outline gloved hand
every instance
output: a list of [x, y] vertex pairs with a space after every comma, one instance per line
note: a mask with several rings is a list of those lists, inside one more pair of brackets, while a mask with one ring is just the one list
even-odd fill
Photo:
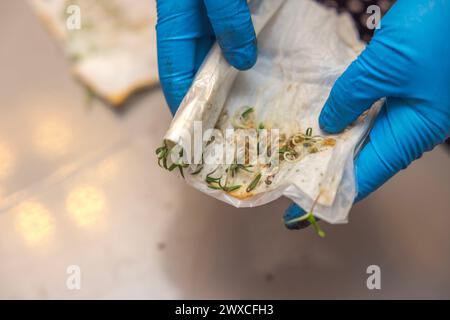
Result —
[[[386, 102], [376, 120], [367, 144], [360, 153], [355, 163], [357, 187], [357, 202], [378, 188], [399, 171], [406, 168], [410, 163], [446, 139], [450, 132], [450, 0], [398, 0], [381, 21], [381, 27], [365, 50], [336, 82], [322, 111], [319, 119], [320, 127], [331, 133], [340, 132], [379, 99], [386, 96]], [[306, 213], [295, 205], [291, 205], [285, 213], [284, 218], [288, 228], [300, 228], [298, 224], [288, 222]]]
[[229, 63], [238, 69], [243, 70], [251, 68], [255, 64], [257, 54], [256, 37], [246, 0], [157, 0], [157, 10], [158, 14], [157, 33], [158, 61], [160, 79], [165, 96], [171, 111], [175, 113], [190, 86], [197, 71], [215, 40], [219, 43], [225, 57]]

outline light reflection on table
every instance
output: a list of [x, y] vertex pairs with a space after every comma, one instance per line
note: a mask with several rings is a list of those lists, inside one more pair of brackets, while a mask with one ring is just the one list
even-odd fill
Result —
[[36, 120], [36, 126], [33, 138], [34, 144], [38, 153], [42, 154], [49, 157], [61, 156], [67, 153], [71, 148], [71, 144], [74, 138], [74, 134], [71, 127], [71, 123], [67, 120], [61, 117], [53, 116], [49, 116], [45, 114], [42, 114], [41, 118]]
[[41, 202], [30, 200], [20, 204], [16, 210], [16, 225], [18, 233], [22, 236], [27, 245], [31, 246], [44, 245], [48, 242], [55, 228], [52, 216], [49, 210]]
[[106, 199], [102, 191], [95, 187], [87, 185], [88, 186], [79, 186], [74, 188], [69, 194], [66, 200], [66, 209], [78, 226], [85, 228], [89, 228], [93, 227], [104, 220], [105, 209], [106, 205]]
[[0, 182], [5, 179], [9, 177], [14, 173], [15, 167], [15, 157], [11, 148], [8, 144], [1, 140], [0, 141]]

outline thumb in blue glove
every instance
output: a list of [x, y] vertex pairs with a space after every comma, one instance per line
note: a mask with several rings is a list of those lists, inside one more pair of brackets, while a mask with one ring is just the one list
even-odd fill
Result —
[[[336, 82], [322, 111], [319, 119], [320, 127], [331, 133], [337, 133], [343, 130], [376, 101], [386, 96], [386, 102], [376, 120], [368, 141], [356, 160], [355, 165], [357, 189], [358, 193], [355, 201], [361, 200], [378, 188], [399, 171], [406, 168], [410, 163], [446, 139], [450, 133], [450, 43], [448, 35], [450, 34], [450, 1], [440, 0], [398, 0], [381, 22], [381, 26], [366, 49]], [[306, 213], [296, 205], [290, 205], [284, 216], [285, 222], [288, 228], [300, 228], [299, 223], [288, 223]]]
[[250, 68], [255, 64], [257, 55], [256, 37], [249, 10], [246, 0], [157, 0], [158, 19], [157, 28], [157, 39], [159, 74], [162, 87], [171, 112], [175, 113], [192, 83], [195, 75], [215, 40], [218, 42], [227, 61], [239, 70], [245, 70]]

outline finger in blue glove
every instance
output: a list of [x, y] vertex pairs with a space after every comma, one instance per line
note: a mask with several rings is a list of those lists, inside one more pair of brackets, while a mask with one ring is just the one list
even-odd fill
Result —
[[[342, 76], [337, 80], [321, 113], [319, 123], [322, 128], [331, 133], [339, 133], [379, 99], [385, 97], [386, 101], [374, 124], [367, 143], [360, 153], [355, 162], [356, 183], [358, 192], [355, 201], [361, 200], [377, 189], [398, 172], [445, 140], [450, 134], [450, 42], [448, 36], [450, 32], [450, 1], [438, 0], [398, 0], [381, 22], [381, 26], [364, 52], [353, 62]], [[304, 211], [293, 204], [286, 212], [285, 216], [291, 220], [304, 215]]]
[[212, 0], [157, 0], [157, 7], [158, 16], [157, 31], [158, 61], [160, 80], [170, 110], [174, 114], [191, 85], [196, 73], [201, 65], [215, 40], [217, 40], [228, 62], [235, 67], [241, 70], [248, 69], [255, 64], [257, 55], [256, 38], [248, 6], [246, 0], [224, 0], [220, 1]]

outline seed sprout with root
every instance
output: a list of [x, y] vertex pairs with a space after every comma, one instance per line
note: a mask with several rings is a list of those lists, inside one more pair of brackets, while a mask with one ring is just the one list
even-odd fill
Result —
[[[266, 172], [269, 167], [272, 171], [272, 163], [263, 166], [250, 164], [249, 158], [250, 150], [250, 143], [246, 140], [244, 151], [244, 163], [238, 163], [238, 156], [236, 152], [234, 154], [234, 160], [231, 164], [224, 167], [220, 165], [205, 176], [204, 180], [210, 189], [219, 190], [228, 193], [232, 193], [245, 187], [245, 193], [250, 194], [260, 187], [262, 181], [266, 187], [271, 185], [276, 174]], [[299, 132], [287, 138], [285, 134], [280, 135], [278, 150], [272, 150], [270, 143], [268, 145], [271, 158], [275, 157], [279, 161], [284, 161], [288, 163], [295, 163], [300, 161], [307, 156], [324, 150], [335, 145], [336, 140], [332, 138], [328, 138], [318, 135], [313, 135], [313, 128], [307, 128], [306, 132]], [[238, 135], [239, 130], [246, 129], [252, 129], [256, 130], [258, 144], [256, 150], [257, 154], [260, 155], [260, 148], [259, 139], [261, 135], [261, 131], [266, 130], [270, 134], [270, 130], [264, 122], [259, 122], [256, 129], [256, 116], [254, 107], [246, 106], [237, 111], [231, 119], [231, 123], [235, 132], [235, 140]], [[175, 148], [170, 149], [165, 142], [163, 145], [156, 150], [159, 165], [167, 170], [172, 171], [177, 169], [184, 178], [184, 170], [190, 166], [183, 161], [183, 148], [176, 154]], [[308, 220], [320, 235], [325, 234], [319, 228], [311, 210], [311, 212], [295, 221]], [[240, 183], [233, 183], [238, 175], [252, 175], [251, 181], [244, 186]], [[195, 166], [190, 167], [191, 175], [199, 175], [205, 168], [202, 155], [202, 162]], [[178, 158], [169, 165], [169, 156]], [[224, 170], [218, 170], [220, 166]], [[208, 146], [211, 140], [205, 145]]]
[[308, 221], [313, 227], [315, 231], [319, 236], [319, 237], [324, 238], [326, 234], [325, 233], [320, 227], [318, 221], [315, 217], [313, 213], [314, 210], [319, 198], [321, 194], [319, 192], [319, 194], [314, 201], [312, 206], [309, 212], [302, 216], [288, 221], [286, 223], [287, 225], [291, 225], [299, 223], [304, 221]]

